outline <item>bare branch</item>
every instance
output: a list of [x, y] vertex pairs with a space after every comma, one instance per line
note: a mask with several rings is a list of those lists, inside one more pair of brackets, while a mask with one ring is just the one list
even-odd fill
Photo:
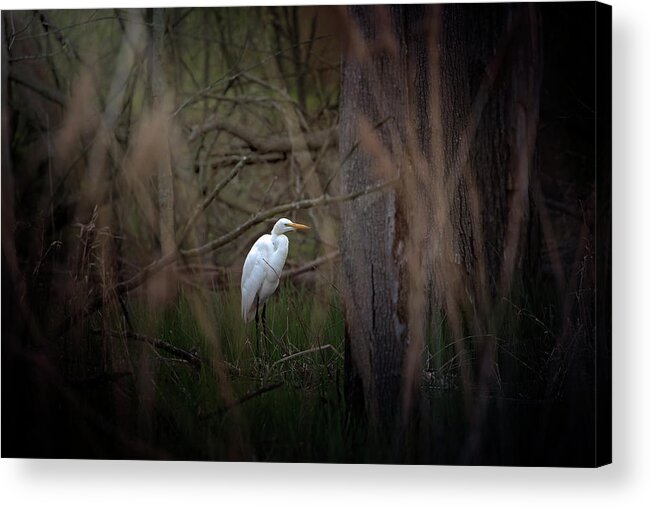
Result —
[[288, 278], [296, 276], [312, 270], [326, 263], [333, 261], [338, 258], [340, 254], [338, 250], [317, 258], [310, 262], [304, 264], [295, 268], [283, 271], [281, 278]]
[[41, 18], [41, 23], [46, 30], [47, 31], [51, 31], [56, 39], [59, 43], [63, 51], [72, 55], [77, 62], [82, 62], [82, 59], [79, 54], [75, 48], [66, 37], [64, 32], [54, 25], [44, 11], [40, 11], [39, 14]]
[[232, 231], [214, 240], [194, 249], [180, 250], [170, 253], [151, 263], [131, 278], [116, 285], [114, 290], [119, 294], [132, 290], [146, 281], [152, 274], [173, 263], [181, 256], [186, 257], [198, 256], [211, 252], [232, 241], [252, 227], [286, 211], [302, 209], [348, 201], [366, 195], [382, 191], [394, 185], [397, 180], [393, 180], [372, 186], [367, 187], [362, 190], [340, 196], [333, 197], [325, 194], [317, 198], [298, 201], [277, 206], [259, 213]]
[[47, 99], [60, 105], [65, 107], [67, 104], [67, 97], [57, 89], [49, 88], [35, 80], [23, 75], [19, 75], [14, 71], [9, 71], [9, 79], [37, 93]]
[[193, 225], [204, 210], [209, 206], [219, 193], [239, 172], [246, 162], [247, 157], [242, 157], [240, 160], [224, 179], [218, 182], [217, 184], [211, 192], [202, 202], [197, 205], [193, 214], [191, 215], [179, 236], [176, 244], [181, 245]]
[[[253, 134], [250, 129], [245, 126], [241, 125], [225, 120], [214, 115], [202, 125], [194, 126], [188, 138], [191, 143], [203, 134], [212, 130], [220, 130], [225, 132], [244, 141], [251, 150], [262, 153], [279, 152], [290, 152], [293, 148], [292, 140], [288, 137], [284, 136], [279, 136], [267, 138], [262, 138]], [[309, 149], [320, 149], [325, 143], [329, 144], [336, 145], [337, 139], [337, 133], [335, 128], [320, 131], [305, 133], [305, 140]]]
[[229, 410], [246, 402], [258, 396], [276, 389], [282, 386], [283, 382], [280, 381], [267, 385], [266, 385], [247, 394], [230, 404], [225, 407], [225, 410]]
[[274, 367], [286, 361], [305, 355], [315, 352], [318, 352], [327, 349], [331, 349], [339, 358], [343, 360], [343, 356], [330, 344], [326, 344], [324, 345], [315, 347], [292, 354], [288, 356], [282, 358], [273, 363], [270, 369], [270, 371], [274, 369]]
[[228, 243], [236, 238], [250, 228], [258, 224], [287, 211], [304, 209], [356, 199], [361, 196], [381, 191], [395, 184], [395, 179], [388, 182], [367, 187], [362, 190], [340, 196], [333, 197], [326, 194], [316, 198], [301, 200], [276, 206], [259, 213], [232, 231], [200, 247], [188, 250], [181, 251], [182, 256], [193, 256], [206, 254]]
[[[244, 157], [246, 165], [268, 164], [272, 164], [285, 161], [287, 160], [287, 153], [275, 153], [255, 154], [254, 152], [250, 152]], [[243, 157], [240, 153], [225, 154], [223, 153], [204, 162], [199, 162], [195, 163], [195, 167], [199, 167], [216, 168], [226, 166], [231, 166], [241, 160]]]
[[283, 381], [278, 381], [273, 383], [265, 385], [246, 394], [240, 398], [226, 405], [220, 409], [206, 413], [200, 416], [201, 420], [207, 420], [217, 416], [223, 415], [228, 411], [256, 397], [276, 389], [284, 385]]
[[163, 340], [139, 333], [131, 331], [120, 332], [118, 331], [109, 331], [110, 336], [119, 337], [125, 336], [129, 338], [149, 344], [172, 355], [185, 361], [197, 369], [200, 369], [202, 365], [202, 361], [197, 355], [193, 353], [175, 346]]

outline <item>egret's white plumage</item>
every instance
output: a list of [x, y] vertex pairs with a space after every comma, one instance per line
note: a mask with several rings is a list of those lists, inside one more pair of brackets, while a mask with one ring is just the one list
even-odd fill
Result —
[[289, 240], [284, 234], [291, 231], [310, 228], [304, 225], [295, 223], [288, 219], [282, 217], [274, 226], [270, 234], [263, 235], [255, 242], [248, 254], [244, 263], [241, 282], [242, 308], [242, 317], [245, 322], [249, 322], [254, 318], [257, 307], [262, 308], [268, 299], [277, 289], [288, 252]]

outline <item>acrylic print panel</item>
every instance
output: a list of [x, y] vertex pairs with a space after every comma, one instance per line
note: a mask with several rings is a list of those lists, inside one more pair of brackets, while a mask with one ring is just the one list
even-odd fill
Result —
[[2, 68], [2, 452], [5, 457], [448, 464], [453, 465], [597, 466], [610, 462], [610, 7], [594, 3], [513, 4], [3, 11]]

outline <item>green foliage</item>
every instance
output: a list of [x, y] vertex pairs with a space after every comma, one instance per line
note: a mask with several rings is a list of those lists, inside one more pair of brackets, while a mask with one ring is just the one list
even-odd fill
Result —
[[[175, 305], [161, 310], [142, 305], [133, 305], [129, 312], [137, 331], [158, 337], [182, 349], [196, 352], [205, 365], [198, 371], [158, 350], [133, 340], [128, 342], [132, 364], [142, 364], [145, 356], [157, 358], [151, 368], [135, 372], [134, 384], [152, 382], [154, 395], [146, 415], [148, 422], [146, 431], [153, 433], [157, 446], [174, 455], [202, 459], [228, 459], [233, 450], [233, 434], [246, 443], [236, 450], [249, 453], [239, 459], [342, 461], [356, 433], [350, 428], [342, 396], [343, 342], [343, 320], [338, 302], [334, 297], [320, 301], [309, 288], [285, 283], [271, 300], [267, 310], [268, 336], [263, 346], [264, 353], [257, 354], [254, 323], [244, 326], [240, 317], [239, 290], [227, 290], [214, 293], [209, 300], [216, 319], [222, 359], [218, 359], [211, 338], [204, 335], [189, 300], [193, 296], [181, 292]], [[232, 390], [232, 401], [225, 402], [223, 380], [215, 372], [215, 361], [223, 361], [228, 370], [228, 388]], [[242, 402], [237, 401], [265, 386], [278, 386]]]
[[[238, 289], [217, 290], [204, 300], [209, 308], [194, 305], [198, 294], [190, 289], [180, 292], [176, 301], [163, 309], [136, 303], [130, 305], [129, 313], [136, 331], [156, 337], [201, 357], [204, 366], [199, 370], [145, 343], [127, 340], [131, 364], [148, 366], [134, 369], [133, 383], [142, 420], [137, 429], [139, 438], [154, 445], [164, 455], [183, 459], [348, 462], [386, 462], [395, 459], [390, 446], [371, 445], [367, 427], [348, 412], [343, 394], [343, 316], [335, 290], [321, 295], [310, 286], [284, 282], [267, 307], [268, 336], [258, 352], [254, 322], [245, 326], [241, 320]], [[457, 459], [470, 425], [464, 410], [460, 371], [464, 361], [476, 366], [475, 357], [483, 342], [477, 337], [454, 338], [443, 315], [433, 319], [423, 357], [427, 380], [423, 384], [420, 428], [409, 436], [403, 457], [411, 462], [444, 462]], [[554, 342], [534, 312], [507, 302], [498, 308], [492, 333], [496, 338], [495, 366], [501, 379], [487, 405], [488, 428], [500, 427], [514, 417], [531, 417], [531, 409], [511, 397], [515, 388], [522, 394], [530, 383], [544, 374], [544, 365], [532, 361]], [[495, 456], [510, 452], [509, 434], [487, 439]], [[205, 311], [214, 316], [214, 336], [203, 333], [200, 321]], [[525, 332], [528, 339], [515, 339]]]

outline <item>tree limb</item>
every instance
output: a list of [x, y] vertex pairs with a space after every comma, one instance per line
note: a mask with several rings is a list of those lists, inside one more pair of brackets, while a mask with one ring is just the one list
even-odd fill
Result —
[[[271, 164], [286, 161], [287, 159], [287, 154], [282, 152], [258, 154], [254, 152], [247, 150], [245, 165], [262, 164]], [[216, 168], [224, 166], [230, 166], [243, 158], [241, 151], [236, 153], [222, 153], [202, 163], [196, 162], [194, 167], [199, 167]]]
[[45, 85], [24, 75], [19, 75], [14, 71], [9, 71], [9, 79], [37, 93], [46, 99], [51, 101], [64, 107], [67, 105], [67, 97], [63, 93], [56, 89], [47, 88]]
[[305, 355], [315, 352], [318, 352], [327, 349], [331, 349], [339, 358], [343, 360], [343, 356], [330, 344], [326, 344], [324, 345], [315, 347], [292, 354], [288, 356], [282, 358], [273, 363], [270, 369], [270, 371], [274, 369], [274, 367], [286, 361]]
[[[250, 129], [245, 126], [219, 118], [217, 115], [214, 115], [201, 125], [194, 126], [188, 138], [189, 142], [194, 141], [202, 135], [212, 130], [220, 130], [225, 132], [244, 141], [251, 150], [261, 153], [280, 152], [287, 152], [292, 151], [293, 147], [292, 141], [289, 137], [283, 136], [277, 136], [266, 138], [260, 137], [253, 134]], [[333, 128], [304, 134], [308, 148], [313, 149], [318, 149], [327, 143], [335, 145], [337, 141], [337, 130]]]
[[219, 193], [239, 172], [246, 162], [247, 157], [242, 157], [240, 160], [224, 179], [218, 182], [209, 195], [200, 203], [195, 208], [195, 210], [186, 223], [178, 237], [177, 244], [181, 245], [183, 241], [186, 237], [192, 226], [196, 221], [201, 213], [209, 206]]
[[139, 333], [131, 331], [120, 332], [118, 331], [109, 331], [110, 336], [119, 337], [125, 336], [129, 338], [149, 344], [156, 348], [163, 350], [176, 357], [185, 361], [197, 369], [201, 369], [202, 365], [201, 359], [195, 354], [175, 346], [163, 340]]
[[[176, 250], [152, 262], [130, 278], [115, 285], [112, 290], [118, 295], [125, 293], [136, 288], [146, 281], [150, 276], [182, 257], [201, 255], [217, 249], [235, 239], [252, 227], [282, 212], [308, 208], [315, 206], [332, 204], [352, 200], [365, 195], [369, 195], [386, 189], [396, 184], [397, 178], [389, 181], [365, 188], [361, 190], [340, 196], [333, 197], [325, 194], [318, 198], [298, 201], [277, 206], [257, 214], [239, 227], [215, 240], [197, 248], [186, 250]], [[56, 327], [55, 336], [60, 336], [75, 323], [81, 314], [69, 315]], [[88, 303], [83, 311], [91, 313], [97, 310], [101, 305], [102, 299], [98, 297]]]
[[326, 194], [316, 198], [300, 200], [290, 203], [282, 204], [258, 213], [253, 217], [232, 231], [214, 240], [196, 248], [180, 251], [181, 255], [186, 256], [194, 256], [206, 254], [228, 243], [236, 238], [250, 228], [258, 224], [287, 211], [311, 208], [317, 206], [326, 205], [351, 200], [369, 194], [381, 191], [395, 184], [397, 180], [394, 179], [387, 182], [367, 187], [361, 190], [340, 196], [333, 197]]
[[328, 262], [330, 262], [338, 258], [340, 254], [338, 250], [317, 258], [309, 262], [295, 268], [283, 271], [281, 278], [290, 278], [304, 273], [312, 270]]
[[258, 213], [235, 229], [208, 243], [192, 249], [174, 251], [149, 264], [138, 273], [129, 279], [119, 283], [115, 287], [116, 293], [123, 293], [131, 290], [139, 286], [146, 281], [150, 275], [175, 262], [180, 256], [187, 257], [198, 256], [211, 252], [232, 241], [252, 227], [284, 212], [347, 201], [384, 190], [395, 184], [397, 180], [395, 179], [390, 181], [367, 187], [361, 190], [340, 196], [331, 197], [326, 194], [314, 199], [307, 199], [277, 206]]
[[226, 405], [220, 409], [200, 415], [200, 420], [207, 420], [217, 416], [222, 416], [231, 409], [236, 407], [256, 397], [276, 389], [284, 385], [283, 381], [278, 381], [273, 383], [265, 385], [244, 395], [240, 398]]
[[284, 384], [281, 380], [277, 382], [263, 386], [260, 388], [248, 393], [232, 403], [228, 405], [224, 408], [225, 411], [229, 410], [246, 402], [262, 394], [269, 392], [278, 388]]

